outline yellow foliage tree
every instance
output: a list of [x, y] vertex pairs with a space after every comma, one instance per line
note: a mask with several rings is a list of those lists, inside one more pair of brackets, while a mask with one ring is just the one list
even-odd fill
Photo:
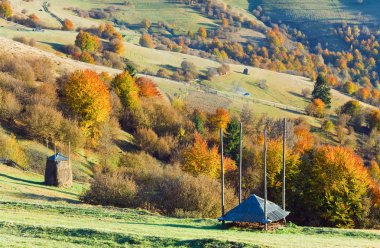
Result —
[[128, 71], [124, 71], [116, 76], [112, 81], [112, 86], [114, 89], [116, 93], [120, 98], [123, 104], [126, 108], [130, 110], [134, 110], [138, 108], [140, 106], [139, 93], [139, 88], [134, 78], [130, 75]]
[[89, 70], [78, 70], [70, 75], [64, 89], [67, 104], [73, 112], [79, 118], [80, 124], [84, 131], [87, 137], [91, 137], [93, 142], [95, 144], [101, 134], [101, 125], [107, 121], [109, 117], [111, 108], [110, 98], [110, 94], [105, 84], [96, 72]]
[[12, 9], [10, 4], [7, 0], [3, 0], [0, 4], [0, 17], [7, 19], [11, 17], [12, 15]]
[[27, 168], [27, 156], [14, 135], [7, 136], [3, 134], [0, 134], [0, 157], [11, 160], [15, 162], [21, 166], [25, 168]]
[[223, 108], [218, 108], [215, 113], [210, 117], [210, 121], [212, 126], [217, 129], [222, 128], [223, 131], [225, 131], [229, 122], [230, 122], [230, 117], [227, 110]]
[[[196, 133], [195, 136], [194, 144], [190, 147], [184, 150], [182, 154], [183, 160], [182, 169], [194, 175], [198, 175], [202, 174], [207, 175], [213, 178], [217, 178], [220, 177], [221, 164], [220, 157], [217, 147], [215, 146], [209, 149], [206, 141], [202, 137], [199, 133]], [[225, 171], [230, 171], [236, 169], [235, 163], [231, 158], [225, 158], [224, 165]]]

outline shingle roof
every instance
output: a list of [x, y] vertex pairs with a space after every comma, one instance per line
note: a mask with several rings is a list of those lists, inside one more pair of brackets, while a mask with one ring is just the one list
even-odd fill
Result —
[[273, 221], [277, 221], [285, 218], [291, 212], [285, 211], [275, 204], [273, 202], [267, 201], [267, 220], [265, 220], [264, 213], [264, 199], [261, 198], [253, 194], [250, 197], [218, 219], [218, 220], [223, 221], [244, 222], [259, 223], [257, 222], [265, 223]]
[[47, 158], [47, 160], [52, 161], [68, 161], [69, 159], [60, 153], [56, 153], [56, 154], [51, 156]]

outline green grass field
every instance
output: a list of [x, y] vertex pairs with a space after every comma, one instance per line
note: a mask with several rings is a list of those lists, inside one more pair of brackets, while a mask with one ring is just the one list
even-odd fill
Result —
[[329, 48], [338, 48], [344, 45], [342, 41], [332, 33], [333, 29], [341, 25], [344, 19], [348, 24], [365, 25], [372, 26], [380, 21], [380, 17], [377, 10], [380, 8], [380, 2], [375, 0], [366, 0], [361, 4], [354, 0], [347, 1], [337, 0], [322, 0], [318, 1], [310, 0], [258, 0], [256, 1], [250, 0], [252, 7], [262, 6], [264, 10], [264, 14], [271, 17], [272, 20], [277, 23], [281, 22], [298, 28], [307, 34], [309, 39], [312, 41], [327, 43]]
[[167, 217], [141, 210], [110, 208], [83, 204], [77, 199], [88, 185], [75, 183], [72, 189], [62, 189], [44, 186], [42, 176], [0, 165], [0, 236], [0, 247], [123, 247], [377, 247], [380, 242], [380, 232], [367, 230], [343, 230], [327, 228], [311, 228], [291, 226], [268, 232], [236, 228], [222, 229], [220, 223], [212, 219], [182, 219]]

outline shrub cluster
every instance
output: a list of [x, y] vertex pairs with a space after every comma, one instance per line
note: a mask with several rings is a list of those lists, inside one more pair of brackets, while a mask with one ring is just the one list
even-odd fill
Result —
[[[165, 214], [184, 217], [216, 217], [220, 215], [220, 185], [217, 181], [204, 176], [194, 177], [183, 172], [176, 165], [170, 165], [164, 166], [155, 159], [144, 153], [137, 154], [126, 154], [122, 159], [119, 167], [111, 171], [98, 171], [95, 173], [94, 180], [89, 190], [83, 195], [82, 199], [87, 202], [97, 204], [112, 205], [124, 207], [139, 207]], [[233, 192], [230, 188], [226, 188], [226, 206], [228, 210], [237, 202]]]

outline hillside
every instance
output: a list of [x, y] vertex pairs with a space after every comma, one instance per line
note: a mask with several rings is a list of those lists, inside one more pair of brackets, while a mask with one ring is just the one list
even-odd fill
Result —
[[273, 21], [277, 23], [283, 23], [299, 29], [308, 35], [314, 46], [320, 42], [328, 48], [339, 49], [346, 46], [333, 32], [335, 28], [345, 22], [351, 25], [365, 25], [369, 27], [373, 27], [377, 25], [379, 21], [379, 17], [377, 10], [380, 6], [378, 1], [373, 0], [361, 1], [354, 1], [324, 0], [320, 1], [306, 0], [280, 0], [261, 0], [257, 1], [251, 1], [250, 9], [260, 6], [264, 9], [265, 15], [270, 16]]
[[324, 228], [287, 227], [274, 231], [267, 232], [230, 228], [226, 230], [221, 229], [220, 223], [211, 219], [181, 219], [166, 217], [140, 210], [110, 208], [86, 205], [79, 202], [78, 198], [85, 185], [76, 183], [71, 190], [50, 188], [41, 184], [43, 178], [37, 175], [0, 165], [0, 192], [2, 196], [0, 203], [0, 246], [15, 247], [49, 247], [53, 246], [80, 247], [106, 246], [111, 247], [158, 247], [165, 246], [188, 247], [280, 247], [350, 247], [376, 247], [380, 240], [380, 235], [379, 231], [353, 230], [343, 230]]
[[[360, 5], [354, 1], [316, 1], [176, 0], [58, 0], [0, 0], [0, 159], [16, 161], [23, 170], [0, 165], [0, 246], [29, 247], [286, 247], [377, 247], [380, 239], [380, 204], [380, 53], [380, 31], [363, 25], [376, 21], [374, 11], [358, 14], [376, 3], [369, 0]], [[262, 231], [259, 222], [248, 228], [246, 223], [230, 224], [224, 227], [217, 221], [221, 208], [229, 211], [238, 204], [238, 191], [244, 201], [252, 195], [265, 196], [275, 203], [280, 203], [286, 193], [287, 224], [275, 223], [268, 232]], [[44, 185], [46, 157], [57, 151], [70, 158], [74, 183], [72, 188], [55, 188]], [[70, 165], [62, 176], [67, 179], [66, 186], [71, 184]], [[271, 221], [272, 217], [260, 217], [261, 222]], [[222, 204], [220, 198], [221, 187], [224, 193]], [[62, 170], [51, 171], [60, 174]]]

